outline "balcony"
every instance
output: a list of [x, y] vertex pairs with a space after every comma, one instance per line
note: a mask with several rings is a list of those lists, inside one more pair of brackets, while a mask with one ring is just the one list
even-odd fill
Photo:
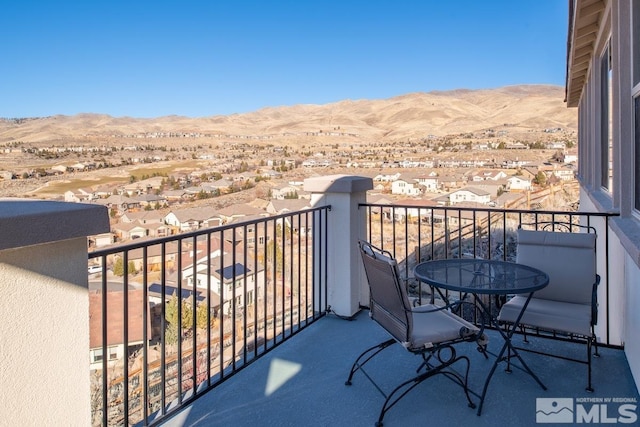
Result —
[[[24, 215], [24, 205], [1, 219], [5, 230], [19, 226], [31, 232], [8, 241], [0, 251], [0, 264], [12, 303], [3, 302], [3, 336], [16, 336], [3, 356], [3, 378], [27, 386], [2, 395], [7, 407], [19, 407], [8, 418], [25, 425], [47, 405], [52, 419], [82, 425], [174, 425], [242, 425], [268, 419], [279, 425], [374, 424], [383, 398], [362, 375], [348, 388], [344, 384], [351, 362], [364, 348], [383, 340], [386, 333], [369, 319], [363, 304], [368, 298], [355, 242], [362, 237], [392, 252], [406, 275], [420, 260], [468, 256], [511, 260], [514, 245], [513, 232], [521, 223], [533, 228], [546, 221], [589, 224], [598, 231], [598, 273], [604, 278], [599, 290], [600, 311], [598, 329], [602, 357], [594, 361], [594, 394], [584, 392], [585, 366], [526, 353], [525, 358], [549, 388], [545, 393], [534, 381], [517, 371], [509, 376], [499, 370], [491, 383], [482, 416], [467, 408], [458, 389], [445, 379], [430, 378], [387, 414], [385, 425], [416, 425], [428, 418], [441, 426], [468, 421], [478, 424], [535, 424], [535, 398], [550, 397], [584, 399], [593, 398], [639, 400], [633, 374], [639, 356], [623, 349], [637, 345], [624, 332], [626, 304], [611, 250], [607, 214], [366, 204], [365, 196], [371, 181], [360, 177], [334, 176], [308, 180], [305, 188], [312, 193], [312, 209], [91, 252], [88, 282], [85, 234], [104, 232], [106, 215], [90, 209], [85, 213], [85, 228], [69, 227], [69, 212], [83, 207], [65, 204], [46, 205], [35, 215]], [[416, 358], [398, 348], [388, 349], [370, 369], [384, 384], [408, 374], [418, 366]], [[471, 346], [473, 390], [480, 388], [489, 363]], [[585, 349], [567, 340], [545, 340], [544, 344], [568, 355]], [[419, 298], [428, 297], [430, 291], [413, 282], [409, 290]], [[619, 403], [609, 401], [608, 414], [598, 416], [614, 417]], [[61, 390], [75, 391], [73, 406]], [[62, 232], [50, 232], [57, 223], [67, 224]], [[15, 307], [25, 308], [30, 316], [16, 314]], [[37, 330], [37, 334], [16, 334], [16, 330]], [[499, 344], [499, 337], [492, 336], [490, 347]], [[41, 354], [55, 355], [55, 364]], [[44, 292], [47, 304], [38, 306]], [[39, 228], [18, 222], [33, 221]]]
[[[363, 349], [388, 339], [386, 333], [368, 317], [367, 312], [361, 312], [350, 322], [329, 314], [291, 340], [270, 352], [247, 369], [187, 406], [163, 424], [168, 427], [200, 426], [281, 425], [329, 426], [374, 426], [384, 398], [362, 374], [355, 376], [351, 387], [344, 384], [354, 359]], [[475, 410], [468, 407], [461, 388], [444, 377], [433, 377], [419, 385], [385, 416], [384, 425], [389, 427], [430, 425], [441, 426], [536, 426], [536, 398], [559, 397], [581, 399], [624, 397], [639, 400], [623, 351], [604, 347], [594, 365], [595, 393], [585, 392], [585, 365], [528, 354], [522, 355], [549, 389], [545, 392], [526, 374], [516, 369], [509, 375], [499, 367], [491, 382], [481, 416], [477, 416]], [[382, 352], [367, 370], [388, 392], [404, 378], [410, 378], [420, 361], [399, 346], [394, 346]], [[470, 384], [479, 392], [493, 360], [485, 360], [471, 344], [463, 352], [471, 358]], [[563, 354], [583, 356], [584, 347], [569, 343], [552, 342], [548, 344]], [[500, 336], [491, 332], [489, 350], [499, 350]], [[617, 405], [610, 404], [607, 417], [618, 419]], [[593, 403], [585, 403], [583, 407], [590, 409]]]

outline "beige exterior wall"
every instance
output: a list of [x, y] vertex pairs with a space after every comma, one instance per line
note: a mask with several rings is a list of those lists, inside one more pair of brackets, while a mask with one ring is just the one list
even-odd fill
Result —
[[[591, 25], [589, 35], [582, 28], [581, 37], [593, 37], [592, 49], [585, 80], [581, 87], [577, 104], [579, 109], [579, 179], [581, 184], [580, 211], [620, 212], [620, 217], [611, 219], [608, 229], [600, 228], [598, 234], [609, 232], [609, 308], [611, 342], [624, 344], [627, 358], [636, 383], [640, 385], [640, 300], [640, 213], [634, 207], [634, 187], [640, 178], [634, 175], [636, 156], [634, 152], [634, 116], [633, 97], [637, 95], [637, 88], [632, 87], [632, 52], [633, 48], [631, 2], [627, 0], [605, 0], [598, 16], [598, 26]], [[603, 155], [600, 142], [602, 127], [608, 125], [601, 120], [603, 99], [601, 58], [610, 42], [611, 62], [612, 123], [611, 134], [613, 138], [611, 162], [613, 173], [611, 190], [602, 188], [600, 178], [602, 174], [600, 161]], [[582, 16], [595, 11], [585, 2], [578, 0], [573, 25], [574, 29]], [[602, 301], [607, 285], [606, 280], [600, 285], [599, 296]], [[576, 85], [580, 81], [569, 78], [569, 83]], [[571, 92], [570, 103], [574, 101], [575, 92]], [[601, 337], [605, 331], [599, 327], [598, 333]], [[598, 251], [608, 249], [599, 246]], [[640, 8], [640, 2], [633, 2]], [[569, 76], [573, 75], [570, 66]]]
[[51, 425], [90, 426], [89, 343], [88, 301], [87, 284], [87, 237], [0, 251], [0, 288], [4, 292], [0, 302], [0, 336], [2, 340], [0, 347], [0, 392], [1, 424], [19, 426]]
[[100, 206], [37, 200], [0, 199], [0, 288], [3, 292], [0, 303], [0, 424], [10, 426], [89, 426], [91, 421], [89, 358], [89, 317], [87, 237], [109, 231], [109, 221], [107, 208]]
[[[369, 292], [357, 242], [366, 237], [365, 209], [358, 209], [358, 204], [366, 202], [366, 192], [373, 188], [373, 182], [371, 178], [355, 176], [339, 175], [305, 179], [304, 190], [311, 192], [311, 206], [321, 206], [330, 205], [331, 209], [327, 214], [332, 225], [326, 231], [328, 244], [326, 261], [329, 266], [326, 279], [328, 304], [334, 312], [340, 315], [350, 317], [359, 311], [361, 305], [368, 305], [369, 299]], [[314, 239], [314, 245], [320, 240]], [[314, 268], [314, 272], [320, 270]]]

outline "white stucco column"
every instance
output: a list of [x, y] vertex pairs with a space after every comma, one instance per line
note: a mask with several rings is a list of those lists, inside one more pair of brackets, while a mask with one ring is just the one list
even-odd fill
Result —
[[[360, 302], [368, 306], [368, 290], [357, 243], [358, 239], [365, 237], [366, 227], [365, 219], [366, 209], [358, 209], [358, 204], [366, 202], [366, 191], [373, 188], [373, 182], [371, 178], [366, 177], [342, 175], [332, 175], [322, 177], [306, 179], [304, 183], [304, 190], [311, 192], [311, 206], [319, 206], [330, 205], [332, 209], [328, 212], [327, 225], [327, 301], [332, 310], [343, 316], [352, 316], [359, 310]], [[318, 238], [314, 231], [314, 241]]]
[[53, 425], [90, 426], [89, 315], [87, 260], [87, 236], [109, 231], [108, 210], [102, 206], [59, 202], [12, 199], [0, 199], [0, 288], [2, 292], [0, 305], [0, 425]]

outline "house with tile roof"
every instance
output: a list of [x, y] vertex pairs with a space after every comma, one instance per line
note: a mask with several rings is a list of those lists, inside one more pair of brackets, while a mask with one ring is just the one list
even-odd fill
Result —
[[223, 223], [223, 218], [217, 211], [212, 208], [207, 206], [196, 207], [171, 210], [164, 218], [165, 223], [173, 227], [179, 232], [183, 232], [218, 226]]
[[474, 187], [469, 186], [452, 192], [448, 194], [448, 198], [451, 205], [455, 205], [467, 202], [471, 202], [476, 203], [483, 205], [489, 204], [491, 200], [490, 193], [484, 190]]
[[310, 200], [304, 199], [284, 199], [282, 200], [270, 200], [266, 208], [266, 212], [270, 214], [275, 215], [291, 212], [295, 212], [311, 208]]
[[506, 189], [510, 191], [526, 191], [532, 189], [532, 183], [531, 179], [526, 178], [523, 176], [518, 176], [514, 175], [507, 179], [507, 184]]
[[[131, 289], [127, 291], [128, 307], [127, 325], [124, 324], [124, 317], [121, 311], [115, 308], [124, 306], [124, 298], [125, 294], [121, 291], [107, 291], [106, 296], [106, 304], [110, 308], [106, 314], [108, 327], [106, 333], [107, 355], [103, 351], [102, 316], [102, 308], [103, 296], [102, 292], [96, 291], [89, 292], [89, 318], [90, 340], [89, 350], [91, 369], [102, 369], [103, 359], [107, 359], [108, 366], [112, 366], [118, 363], [124, 363], [130, 355], [141, 348], [144, 344], [144, 329], [147, 329], [147, 338], [151, 339], [151, 328], [149, 312], [149, 304], [143, 300], [143, 289]], [[125, 346], [123, 339], [125, 326], [127, 328], [128, 342]], [[147, 324], [143, 322], [143, 310], [147, 311]]]
[[240, 218], [256, 215], [265, 217], [270, 215], [268, 213], [247, 203], [242, 203], [240, 204], [236, 204], [220, 209], [218, 213], [222, 219], [224, 224], [228, 223]]

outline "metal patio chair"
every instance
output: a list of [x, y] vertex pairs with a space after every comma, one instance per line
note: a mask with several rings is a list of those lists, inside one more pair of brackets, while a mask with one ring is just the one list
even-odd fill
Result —
[[[534, 294], [520, 321], [519, 327], [525, 333], [524, 340], [529, 343], [527, 334], [535, 333], [542, 336], [575, 340], [586, 344], [587, 352], [587, 359], [578, 359], [536, 350], [529, 347], [516, 347], [520, 350], [551, 356], [580, 363], [587, 364], [587, 391], [593, 391], [591, 374], [592, 346], [595, 346], [595, 356], [598, 356], [597, 342], [595, 332], [598, 314], [597, 287], [601, 278], [596, 272], [596, 236], [594, 227], [586, 227], [589, 232], [571, 232], [575, 227], [586, 228], [581, 226], [560, 223], [568, 231], [525, 230], [520, 228], [517, 232], [518, 237], [516, 262], [537, 268], [547, 273], [550, 279], [548, 286]], [[514, 323], [526, 298], [520, 296], [515, 296], [502, 306], [498, 318], [501, 322]], [[558, 228], [558, 223], [546, 223], [554, 230]]]
[[[465, 356], [458, 356], [453, 344], [474, 342], [486, 338], [481, 329], [450, 312], [451, 305], [439, 306], [431, 304], [412, 306], [399, 276], [396, 262], [389, 252], [381, 250], [366, 242], [359, 242], [360, 249], [370, 290], [370, 317], [387, 331], [393, 337], [367, 349], [358, 356], [353, 364], [345, 384], [350, 385], [356, 372], [361, 371], [386, 398], [375, 426], [382, 426], [385, 414], [401, 399], [424, 380], [437, 374], [445, 375], [463, 388], [469, 407], [475, 408], [468, 385], [469, 359]], [[395, 343], [400, 343], [408, 352], [421, 356], [421, 363], [413, 377], [402, 382], [387, 394], [375, 382], [373, 376], [366, 372], [364, 368], [377, 354]], [[463, 362], [463, 375], [450, 367], [457, 362]]]

